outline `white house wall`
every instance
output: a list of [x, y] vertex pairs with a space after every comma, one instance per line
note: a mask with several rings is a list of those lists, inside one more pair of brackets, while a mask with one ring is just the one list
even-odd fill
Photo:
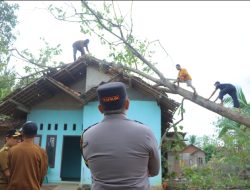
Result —
[[111, 77], [110, 75], [100, 72], [99, 70], [93, 67], [89, 67], [91, 66], [87, 67], [86, 78], [86, 87], [85, 92], [86, 92], [92, 88], [95, 87], [101, 83], [99, 82], [107, 82]]

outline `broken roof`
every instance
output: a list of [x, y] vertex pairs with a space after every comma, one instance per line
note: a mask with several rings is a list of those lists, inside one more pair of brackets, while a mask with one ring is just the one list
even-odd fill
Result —
[[154, 97], [157, 101], [161, 108], [162, 117], [165, 124], [173, 122], [172, 121], [173, 114], [179, 105], [180, 104], [173, 100], [168, 98], [167, 94], [163, 92], [156, 87], [147, 83], [140, 78], [130, 74], [123, 72], [119, 72], [117, 65], [113, 63], [109, 63], [89, 56], [84, 56], [75, 62], [68, 64], [64, 66], [57, 71], [53, 73], [47, 74], [43, 76], [21, 89], [18, 89], [4, 98], [0, 104], [0, 114], [16, 117], [20, 112], [29, 113], [30, 108], [36, 104], [41, 102], [47, 99], [52, 97], [59, 92], [62, 91], [66, 93], [79, 102], [83, 105], [90, 101], [94, 100], [97, 96], [96, 91], [97, 86], [90, 89], [83, 94], [81, 94], [68, 87], [71, 84], [79, 80], [86, 75], [86, 68], [90, 65], [95, 67], [100, 70], [100, 67], [105, 68], [103, 67], [108, 65], [109, 69], [108, 74], [112, 75], [111, 81], [120, 81], [125, 83], [129, 85], [129, 86], [145, 93], [147, 93]]

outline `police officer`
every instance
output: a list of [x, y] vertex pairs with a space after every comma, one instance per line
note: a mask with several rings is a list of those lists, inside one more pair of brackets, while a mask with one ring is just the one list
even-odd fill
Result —
[[73, 49], [73, 53], [74, 61], [76, 61], [76, 55], [77, 51], [80, 51], [81, 52], [81, 56], [85, 55], [85, 51], [84, 49], [85, 47], [89, 54], [88, 43], [89, 45], [89, 39], [85, 39], [87, 40], [79, 40], [73, 43], [72, 45]]
[[148, 177], [158, 175], [160, 164], [156, 140], [150, 128], [139, 122], [128, 119], [125, 113], [129, 106], [129, 100], [126, 93], [126, 89], [124, 84], [120, 82], [112, 82], [101, 85], [97, 89], [99, 104], [99, 111], [104, 114], [104, 119], [99, 123], [88, 128], [82, 135], [82, 149], [83, 157], [91, 172], [92, 178], [92, 190], [149, 190], [150, 188]]
[[5, 190], [7, 187], [8, 181], [9, 175], [10, 177], [10, 172], [8, 168], [8, 152], [10, 148], [14, 146], [21, 141], [21, 133], [15, 129], [8, 130], [5, 136], [5, 144], [2, 149], [1, 147], [0, 154], [0, 188], [1, 190]]
[[47, 172], [48, 164], [48, 160], [47, 155], [44, 149], [40, 148], [38, 145], [34, 144], [34, 138], [37, 134], [37, 124], [31, 121], [27, 121], [22, 127], [21, 132], [23, 137], [23, 141], [14, 147], [9, 150], [8, 157], [8, 164], [10, 172], [9, 184], [7, 190], [40, 190], [43, 180]]

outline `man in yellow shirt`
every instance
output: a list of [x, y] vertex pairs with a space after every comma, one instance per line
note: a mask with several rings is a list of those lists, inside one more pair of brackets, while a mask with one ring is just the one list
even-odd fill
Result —
[[177, 71], [178, 69], [179, 71], [177, 79], [174, 83], [175, 85], [176, 81], [178, 86], [179, 88], [179, 83], [182, 82], [182, 83], [186, 83], [187, 85], [188, 86], [192, 88], [194, 92], [194, 95], [198, 94], [196, 92], [196, 91], [195, 87], [192, 84], [192, 79], [190, 75], [187, 71], [186, 69], [182, 68], [181, 67], [178, 63], [176, 66]]
[[14, 146], [21, 141], [21, 133], [19, 132], [15, 129], [8, 130], [5, 136], [5, 142], [6, 142], [4, 146], [0, 150], [0, 190], [5, 190], [7, 187], [8, 181], [9, 175], [10, 177], [10, 172], [8, 166], [8, 153], [10, 148]]

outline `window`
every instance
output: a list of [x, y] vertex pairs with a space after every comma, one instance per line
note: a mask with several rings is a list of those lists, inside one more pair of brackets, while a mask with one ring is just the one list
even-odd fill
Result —
[[37, 135], [34, 139], [34, 144], [36, 144], [40, 146], [41, 146], [41, 140], [42, 136], [41, 135]]
[[203, 165], [203, 159], [200, 157], [198, 157], [198, 166]]
[[58, 130], [58, 124], [55, 124], [54, 129], [57, 130]]
[[48, 124], [48, 130], [51, 130], [51, 124]]
[[43, 130], [43, 124], [41, 122], [40, 126], [40, 130]]
[[76, 124], [73, 124], [73, 131], [77, 130], [76, 129]]
[[64, 124], [64, 130], [67, 130], [67, 124]]
[[56, 148], [56, 144], [57, 136], [55, 135], [48, 135], [47, 138], [46, 146], [46, 150], [48, 157], [48, 163], [50, 168], [54, 168], [55, 164], [55, 158]]
[[193, 162], [191, 158], [189, 161], [189, 166], [192, 166], [193, 164]]

